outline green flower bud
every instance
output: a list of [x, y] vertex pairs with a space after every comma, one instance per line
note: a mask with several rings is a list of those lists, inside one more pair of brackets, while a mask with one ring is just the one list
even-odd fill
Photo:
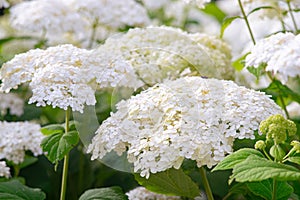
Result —
[[286, 154], [284, 150], [282, 149], [280, 145], [277, 144], [273, 145], [270, 149], [270, 155], [273, 157], [278, 161], [282, 161]]
[[293, 121], [285, 119], [282, 115], [277, 114], [277, 115], [270, 116], [270, 117], [260, 123], [259, 129], [261, 133], [266, 134], [267, 141], [269, 139], [273, 139], [275, 144], [277, 144], [284, 143], [287, 139], [287, 135], [291, 136], [292, 135], [296, 134], [297, 129], [295, 124]]
[[291, 146], [293, 146], [293, 148], [296, 153], [300, 153], [300, 142], [295, 140], [291, 142]]
[[254, 148], [255, 146], [255, 150], [256, 149], [262, 150], [266, 148], [266, 145], [264, 141], [262, 140], [260, 140], [256, 142]]

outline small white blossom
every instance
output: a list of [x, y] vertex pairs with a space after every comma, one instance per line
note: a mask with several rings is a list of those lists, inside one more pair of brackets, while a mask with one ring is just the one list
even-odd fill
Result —
[[254, 138], [254, 131], [258, 129], [259, 123], [272, 114], [283, 113], [279, 106], [274, 103], [268, 96], [263, 93], [241, 87], [230, 81], [226, 81], [213, 79], [205, 79], [198, 77], [186, 77], [172, 81], [168, 81], [162, 84], [158, 84], [127, 100], [117, 103], [117, 113], [111, 113], [111, 117], [104, 121], [96, 132], [96, 134], [88, 148], [88, 152], [92, 153], [92, 159], [103, 158], [107, 153], [114, 151], [119, 155], [126, 151], [129, 163], [133, 163], [134, 168], [134, 172], [139, 172], [142, 176], [149, 177], [151, 173], [160, 172], [173, 167], [178, 169], [185, 158], [197, 161], [198, 168], [204, 165], [211, 167], [223, 159], [225, 155], [232, 152], [232, 146], [235, 139]]
[[[133, 69], [138, 76], [145, 84], [150, 85], [161, 82], [165, 79], [173, 79], [190, 74], [198, 74], [205, 76], [226, 79], [231, 79], [234, 70], [230, 65], [230, 51], [226, 43], [217, 38], [203, 34], [189, 34], [178, 29], [169, 27], [149, 27], [144, 29], [138, 28], [129, 30], [126, 34], [119, 36], [112, 37], [107, 39], [104, 45], [102, 45], [95, 51], [96, 55], [111, 55], [112, 59], [116, 57], [118, 62], [123, 59], [123, 64]], [[109, 64], [116, 62], [108, 59]]]
[[3, 121], [5, 122], [0, 122], [0, 159], [5, 159], [13, 162], [16, 164], [23, 163], [25, 155], [25, 151], [31, 151], [35, 157], [43, 153], [40, 146], [41, 142], [44, 137], [40, 131], [40, 125], [35, 123], [27, 122], [7, 122]]
[[6, 166], [6, 162], [4, 161], [0, 161], [0, 177], [4, 177], [9, 178], [11, 176], [10, 172], [10, 168]]
[[267, 64], [265, 71], [270, 72], [276, 77], [284, 83], [286, 83], [289, 77], [296, 77], [300, 75], [300, 37], [298, 34], [297, 36], [291, 33], [278, 33], [262, 40], [258, 41], [256, 45], [250, 50], [251, 53], [246, 57], [246, 61], [245, 65], [246, 67], [253, 66], [257, 68], [262, 64]]
[[161, 194], [158, 194], [150, 191], [143, 187], [138, 187], [126, 193], [126, 196], [127, 194], [129, 200], [179, 200], [182, 198], [175, 196], [169, 196]]
[[13, 115], [21, 116], [23, 114], [24, 110], [24, 100], [19, 97], [18, 95], [11, 93], [7, 94], [3, 93], [0, 93], [0, 110], [2, 115], [6, 115], [8, 109], [9, 109], [9, 113]]

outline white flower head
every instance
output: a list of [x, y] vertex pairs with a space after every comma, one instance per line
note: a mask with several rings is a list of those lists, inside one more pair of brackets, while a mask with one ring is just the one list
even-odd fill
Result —
[[35, 0], [31, 1], [25, 1], [18, 4], [14, 6], [10, 9], [10, 18], [12, 27], [18, 30], [33, 32], [44, 33], [51, 35], [52, 34], [62, 34], [68, 32], [76, 32], [84, 27], [84, 21], [81, 19], [79, 14], [75, 12], [68, 6], [64, 2], [57, 0], [50, 0], [52, 1], [44, 0]]
[[40, 125], [35, 123], [27, 122], [7, 122], [3, 121], [5, 122], [0, 122], [0, 137], [0, 159], [5, 159], [14, 162], [15, 164], [19, 164], [23, 162], [25, 155], [25, 151], [31, 151], [35, 157], [43, 153], [40, 145], [44, 137], [40, 130]]
[[127, 158], [129, 163], [133, 163], [134, 172], [139, 172], [142, 176], [149, 177], [151, 173], [161, 172], [173, 167], [178, 169], [185, 158], [197, 161], [198, 168], [204, 165], [211, 167], [223, 159], [225, 155], [232, 152], [232, 146], [235, 139], [254, 138], [254, 131], [258, 129], [259, 123], [270, 115], [281, 113], [282, 115], [282, 110], [268, 96], [263, 93], [241, 87], [230, 81], [219, 80], [215, 79], [205, 79], [198, 77], [184, 77], [176, 80], [158, 84], [127, 100], [117, 103], [117, 113], [112, 113], [110, 117], [101, 124], [88, 148], [88, 152], [92, 153], [92, 159], [102, 158], [108, 153], [113, 151], [120, 155], [124, 152], [127, 152]]
[[91, 55], [90, 51], [77, 48], [71, 45], [59, 45], [61, 46], [51, 47], [45, 50], [36, 49], [16, 56], [10, 61], [4, 64], [1, 70], [1, 77], [2, 81], [1, 90], [8, 92], [10, 89], [15, 88], [22, 83], [28, 82], [33, 92], [33, 95], [30, 100], [29, 103], [37, 102], [37, 106], [44, 106], [47, 104], [64, 109], [70, 106], [73, 111], [82, 111], [83, 107], [83, 104], [94, 105], [96, 102], [94, 95], [94, 90], [90, 82], [95, 79], [95, 75], [93, 73], [93, 69], [97, 63]]
[[262, 40], [258, 41], [256, 45], [250, 50], [251, 53], [246, 57], [246, 61], [245, 66], [248, 67], [252, 66], [258, 68], [262, 64], [267, 64], [265, 71], [270, 72], [276, 77], [284, 83], [286, 83], [289, 77], [296, 77], [300, 75], [300, 36], [296, 36], [291, 33], [278, 33]]
[[11, 176], [10, 172], [10, 168], [8, 167], [7, 166], [5, 161], [0, 161], [0, 177], [4, 177], [9, 178]]
[[[113, 58], [116, 57], [120, 60], [124, 60], [123, 64], [126, 64], [134, 70], [140, 80], [144, 82], [147, 85], [152, 85], [156, 83], [161, 82], [166, 79], [175, 79], [179, 77], [194, 74], [211, 77], [229, 79], [233, 73], [233, 69], [230, 65], [230, 54], [226, 45], [226, 43], [215, 37], [213, 37], [203, 34], [189, 34], [178, 29], [169, 27], [165, 27], [154, 27], [130, 29], [126, 34], [119, 36], [111, 37], [106, 40], [105, 44], [100, 46], [95, 52], [98, 55], [112, 55]], [[114, 62], [113, 60], [108, 60], [109, 63]], [[229, 64], [228, 67], [224, 65]]]
[[126, 193], [126, 196], [127, 194], [129, 200], [153, 200], [151, 199], [160, 200], [180, 200], [181, 198], [177, 196], [169, 196], [161, 194], [158, 194], [150, 191], [143, 187], [138, 187]]
[[9, 109], [9, 113], [13, 115], [21, 116], [23, 114], [24, 110], [24, 100], [19, 97], [18, 95], [11, 93], [5, 94], [7, 93], [0, 93], [0, 110], [2, 115], [6, 115], [7, 114], [7, 110]]

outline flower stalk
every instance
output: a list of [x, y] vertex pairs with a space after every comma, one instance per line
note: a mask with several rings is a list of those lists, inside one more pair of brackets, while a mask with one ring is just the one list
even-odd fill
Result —
[[[60, 196], [60, 200], [65, 200], [67, 184], [68, 169], [69, 163], [69, 153], [68, 153], [64, 156], [63, 171], [62, 176], [61, 191]], [[69, 129], [70, 110], [70, 108], [69, 106], [65, 113], [65, 134], [68, 133]]]
[[243, 6], [241, 2], [241, 0], [238, 0], [239, 6], [241, 11], [246, 24], [250, 35], [252, 41], [255, 46], [256, 42], [254, 36], [254, 35], [251, 28], [246, 14], [244, 10]]
[[206, 193], [207, 197], [208, 200], [214, 200], [214, 199], [209, 183], [206, 175], [206, 171], [205, 171], [204, 167], [200, 167], [200, 173], [202, 180], [203, 185]]

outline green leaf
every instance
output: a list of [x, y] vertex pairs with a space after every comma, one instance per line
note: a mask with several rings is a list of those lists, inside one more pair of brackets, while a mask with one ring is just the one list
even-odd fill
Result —
[[222, 170], [233, 169], [235, 166], [236, 165], [244, 161], [249, 157], [247, 156], [254, 155], [264, 157], [262, 153], [259, 151], [254, 149], [248, 148], [243, 148], [225, 157], [212, 171]]
[[221, 23], [222, 23], [222, 22], [226, 16], [226, 14], [214, 3], [207, 3], [205, 7], [201, 9], [201, 11], [214, 17]]
[[290, 162], [300, 165], [300, 157], [298, 156], [292, 156], [294, 157], [289, 157], [287, 160]]
[[289, 88], [285, 85], [283, 85], [280, 81], [276, 80], [273, 80], [272, 82], [264, 91], [269, 94], [276, 97], [282, 96], [283, 97], [287, 97], [291, 99], [292, 101], [296, 101], [296, 102], [300, 103], [300, 95], [294, 92]]
[[264, 72], [265, 68], [267, 65], [266, 63], [262, 63], [257, 67], [251, 66], [247, 67], [247, 70], [254, 75], [257, 79], [258, 81], [259, 79], [259, 78]]
[[200, 191], [196, 183], [193, 182], [191, 178], [184, 173], [181, 169], [177, 170], [172, 168], [168, 170], [166, 170], [166, 171], [153, 174], [150, 175], [149, 179], [148, 179], [141, 177], [137, 174], [135, 174], [135, 177], [139, 184], [143, 186], [149, 190], [154, 192], [163, 194], [168, 195], [179, 196], [193, 198], [200, 195]]
[[234, 166], [232, 173], [233, 173], [230, 178], [229, 183], [231, 183], [234, 179], [238, 182], [245, 182], [250, 181], [248, 182], [267, 180], [265, 179], [273, 178], [279, 181], [288, 181], [299, 180], [300, 178], [300, 170], [294, 167], [287, 165], [279, 163], [274, 162], [254, 155], [250, 155], [247, 159], [240, 163]]
[[242, 17], [236, 16], [233, 17], [229, 17], [224, 19], [221, 26], [220, 34], [220, 38], [222, 38], [224, 34], [224, 32], [226, 29], [235, 19], [240, 18]]
[[19, 165], [20, 169], [21, 169], [33, 164], [34, 163], [38, 161], [38, 158], [31, 156], [25, 155], [25, 158], [23, 162]]
[[258, 11], [262, 9], [274, 9], [276, 12], [276, 8], [269, 6], [260, 6], [262, 7], [258, 7], [254, 9], [247, 14], [247, 17], [251, 15], [253, 13]]
[[36, 188], [37, 189], [30, 188], [20, 183], [19, 181], [15, 180], [10, 180], [12, 181], [4, 182], [0, 182], [0, 199], [3, 200], [42, 200], [46, 198], [46, 195], [40, 189]]
[[42, 134], [46, 135], [46, 136], [58, 133], [63, 133], [64, 131], [65, 130], [63, 125], [57, 124], [50, 124], [52, 125], [48, 125], [41, 128], [41, 130]]
[[17, 37], [13, 36], [14, 37], [9, 37], [0, 39], [0, 46], [8, 42], [10, 42], [14, 40], [25, 40], [34, 39], [32, 37], [24, 36]]
[[43, 139], [41, 146], [44, 152], [45, 152], [49, 153], [46, 155], [49, 160], [53, 163], [57, 163], [59, 160], [63, 159], [64, 156], [69, 153], [74, 146], [76, 146], [79, 141], [79, 136], [77, 131], [71, 131], [67, 133], [55, 133]]
[[[267, 179], [269, 180], [263, 180], [265, 181], [247, 183], [247, 186], [250, 191], [256, 195], [257, 195], [265, 199], [270, 200], [272, 199], [273, 189], [273, 180], [271, 179]], [[276, 186], [276, 199], [279, 200], [284, 200], [288, 199], [293, 192], [293, 188], [286, 182], [282, 181], [277, 181]]]
[[86, 191], [80, 196], [79, 200], [117, 200], [126, 200], [128, 199], [126, 195], [123, 193], [121, 188], [119, 187], [113, 186], [115, 187], [105, 188], [91, 189]]
[[241, 71], [244, 67], [244, 61], [246, 57], [249, 53], [246, 53], [246, 54], [242, 56], [233, 62], [232, 61], [232, 65], [237, 71]]

